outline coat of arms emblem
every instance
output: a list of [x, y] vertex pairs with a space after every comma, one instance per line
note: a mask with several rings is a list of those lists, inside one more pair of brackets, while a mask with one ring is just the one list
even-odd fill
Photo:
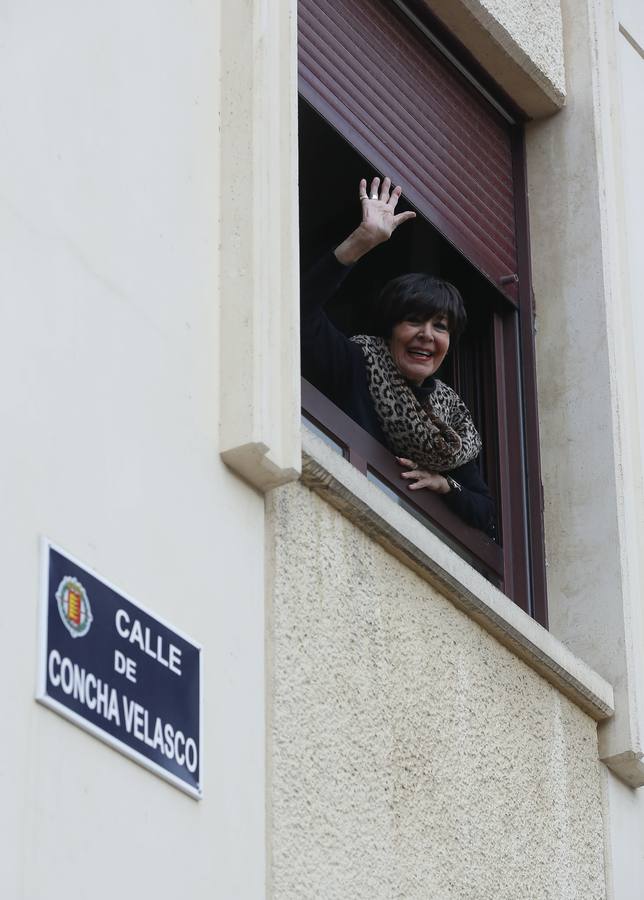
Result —
[[84, 587], [75, 577], [65, 576], [61, 581], [56, 592], [56, 597], [59, 613], [62, 621], [72, 637], [81, 637], [86, 635], [91, 625], [93, 618], [88, 597]]

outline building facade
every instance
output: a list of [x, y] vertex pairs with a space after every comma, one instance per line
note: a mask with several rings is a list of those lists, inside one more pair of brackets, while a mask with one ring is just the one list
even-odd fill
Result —
[[[89, 5], [68, 0], [54, 8], [11, 0], [2, 10], [2, 353], [2, 546], [11, 636], [3, 655], [2, 896], [24, 900], [122, 896], [254, 898], [463, 898], [640, 900], [644, 893], [644, 758], [642, 566], [644, 382], [640, 304], [644, 134], [640, 112], [644, 72], [644, 14], [637, 0], [429, 0], [388, 4], [411, 28], [440, 29], [473, 65], [525, 114], [525, 191], [528, 213], [540, 477], [525, 488], [541, 495], [549, 628], [538, 623], [453, 548], [302, 421], [299, 355], [298, 10], [297, 0]], [[46, 538], [202, 645], [202, 798], [195, 800], [35, 701], [40, 660], [41, 541]]]

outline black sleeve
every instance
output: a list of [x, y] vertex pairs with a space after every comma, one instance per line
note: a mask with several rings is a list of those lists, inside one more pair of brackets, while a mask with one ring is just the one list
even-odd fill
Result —
[[481, 477], [477, 463], [475, 459], [447, 473], [462, 486], [460, 491], [453, 489], [448, 493], [441, 495], [448, 507], [469, 525], [484, 532], [492, 538], [496, 538], [496, 513], [494, 501], [485, 482]]
[[352, 369], [352, 360], [358, 348], [332, 324], [323, 309], [325, 303], [332, 298], [352, 268], [339, 263], [333, 252], [328, 252], [303, 275], [301, 282], [300, 306], [301, 320], [301, 355], [302, 375], [331, 398], [338, 402], [341, 395], [347, 391], [347, 378]]

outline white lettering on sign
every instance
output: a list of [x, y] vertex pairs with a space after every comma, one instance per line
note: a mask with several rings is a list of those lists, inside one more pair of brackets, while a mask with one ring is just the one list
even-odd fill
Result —
[[166, 648], [163, 636], [159, 634], [153, 637], [151, 629], [147, 626], [143, 627], [139, 619], [135, 618], [133, 623], [125, 609], [118, 609], [115, 616], [115, 625], [117, 633], [131, 644], [136, 645], [140, 650], [177, 675], [181, 677], [181, 649], [170, 643]]
[[123, 695], [122, 699], [123, 703], [124, 722], [127, 732], [151, 748], [159, 751], [162, 755], [171, 760], [176, 760], [177, 764], [184, 767], [192, 774], [196, 771], [198, 764], [197, 746], [195, 740], [191, 737], [186, 738], [182, 731], [174, 728], [171, 723], [164, 723], [160, 717], [155, 717], [154, 724], [151, 728], [151, 717], [147, 709]]
[[82, 703], [119, 727], [121, 723], [117, 692], [105, 682], [66, 657], [61, 657], [60, 653], [54, 649], [49, 653], [48, 666], [49, 680], [54, 687], [61, 687], [64, 693]]
[[[185, 767], [189, 773], [194, 774], [198, 766], [198, 753], [196, 741], [158, 716], [153, 718], [146, 708], [122, 695], [123, 726], [127, 732], [146, 745], [159, 752], [169, 760], [175, 760], [179, 766]], [[48, 675], [50, 683], [106, 719], [121, 728], [121, 714], [118, 691], [102, 679], [60, 654], [58, 650], [52, 649], [48, 658]]]
[[125, 675], [126, 678], [133, 683], [137, 682], [136, 673], [136, 662], [129, 657], [125, 656], [120, 650], [116, 649], [114, 656], [114, 669], [117, 674]]

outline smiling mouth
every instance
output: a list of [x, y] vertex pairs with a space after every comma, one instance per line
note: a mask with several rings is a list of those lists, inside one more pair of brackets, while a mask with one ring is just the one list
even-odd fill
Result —
[[407, 353], [416, 359], [423, 360], [428, 360], [432, 358], [434, 354], [430, 351], [427, 351], [414, 348], [415, 349], [408, 349]]

